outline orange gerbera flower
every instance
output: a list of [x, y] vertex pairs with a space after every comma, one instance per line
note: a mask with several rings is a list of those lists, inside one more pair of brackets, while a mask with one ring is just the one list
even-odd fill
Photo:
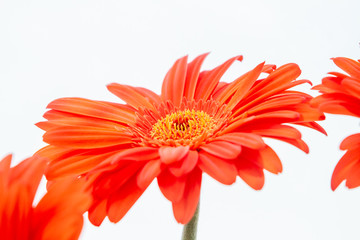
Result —
[[[269, 137], [290, 143], [308, 153], [308, 146], [302, 141], [300, 131], [283, 123], [291, 123], [309, 127], [325, 132], [315, 121], [324, 119], [323, 114], [308, 104], [312, 97], [306, 94], [288, 89], [304, 83], [309, 83], [308, 79], [295, 81], [301, 72], [297, 64], [287, 64], [277, 69], [274, 65], [266, 65], [262, 63], [230, 83], [218, 82], [226, 71], [236, 60], [242, 60], [241, 56], [234, 57], [212, 70], [199, 72], [206, 53], [187, 63], [187, 56], [177, 60], [165, 77], [160, 95], [146, 89], [113, 83], [108, 86], [109, 91], [125, 101], [127, 105], [77, 98], [64, 98], [55, 100], [48, 105], [49, 110], [44, 116], [48, 121], [37, 124], [45, 130], [44, 141], [51, 145], [38, 152], [51, 160], [46, 176], [51, 180], [67, 175], [87, 175], [92, 182], [94, 202], [89, 211], [90, 221], [96, 225], [100, 225], [106, 214], [112, 222], [118, 222], [126, 213], [155, 178], [164, 196], [172, 202], [175, 217], [178, 222], [185, 224], [192, 218], [198, 203], [203, 171], [223, 184], [231, 185], [239, 175], [248, 185], [257, 190], [262, 188], [264, 183], [264, 169], [276, 174], [282, 171], [282, 165], [276, 153], [263, 141], [262, 137]], [[268, 73], [266, 77], [258, 80], [261, 73]]]
[[90, 204], [90, 195], [84, 191], [84, 184], [79, 181], [74, 182], [69, 186], [70, 179], [58, 181], [51, 186], [46, 194], [34, 208], [32, 205], [37, 189], [45, 168], [46, 162], [36, 158], [30, 158], [10, 169], [11, 159], [11, 154], [3, 159], [0, 163], [0, 225], [1, 239], [12, 240], [44, 240], [49, 239], [70, 240], [77, 239], [81, 231], [83, 223], [83, 214], [88, 208]]
[[[360, 117], [360, 63], [348, 58], [339, 57], [333, 59], [334, 63], [340, 68], [345, 71], [348, 75], [336, 72], [330, 72], [331, 76], [323, 78], [322, 84], [315, 86], [314, 89], [319, 90], [322, 94], [314, 99], [312, 103], [322, 111], [335, 114], [340, 114]], [[340, 150], [348, 150], [340, 160], [334, 170], [331, 182], [331, 187], [334, 191], [342, 181], [346, 180], [346, 186], [352, 188], [360, 186], [360, 133], [349, 136], [340, 145]]]

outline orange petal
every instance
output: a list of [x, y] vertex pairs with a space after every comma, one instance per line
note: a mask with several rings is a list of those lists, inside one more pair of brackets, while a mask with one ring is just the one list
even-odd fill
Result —
[[247, 166], [243, 166], [243, 168], [238, 169], [238, 174], [243, 181], [247, 183], [249, 186], [255, 190], [260, 190], [263, 188], [265, 180], [264, 178], [264, 174], [262, 169], [257, 167], [254, 165], [249, 165]]
[[153, 105], [152, 105], [149, 100], [151, 100], [145, 96], [134, 87], [126, 85], [124, 85], [116, 83], [112, 83], [108, 85], [107, 86], [108, 90], [115, 95], [136, 109], [140, 107], [145, 107], [151, 109], [153, 109]]
[[[339, 186], [342, 181], [346, 179], [349, 175], [349, 174], [355, 166], [359, 165], [358, 163], [360, 152], [360, 151], [356, 151], [348, 150], [344, 155], [339, 161], [334, 170], [331, 180], [331, 189], [334, 190]], [[360, 166], [357, 167], [360, 168]]]
[[301, 73], [301, 71], [297, 64], [291, 63], [290, 63], [282, 66], [281, 66], [277, 69], [271, 73], [269, 75], [266, 79], [259, 84], [261, 86], [256, 86], [259, 88], [263, 88], [269, 89], [273, 88], [277, 86], [283, 85], [292, 81], [296, 79]]
[[267, 73], [269, 74], [275, 70], [276, 70], [276, 65], [272, 64], [268, 64], [264, 65], [264, 66], [262, 70], [262, 72]]
[[296, 122], [298, 123], [294, 123], [294, 124], [307, 127], [314, 129], [322, 133], [327, 136], [327, 133], [324, 128], [319, 125], [318, 123], [314, 122]]
[[153, 161], [149, 161], [140, 171], [137, 176], [137, 184], [141, 189], [145, 188], [150, 185], [150, 184], [153, 180], [156, 177], [160, 174], [161, 170], [161, 161], [157, 160], [151, 160]]
[[282, 164], [279, 158], [274, 150], [268, 146], [265, 147], [265, 148], [259, 151], [260, 157], [262, 160], [262, 164], [263, 168], [272, 173], [277, 174], [281, 172], [282, 172]]
[[[247, 95], [249, 90], [253, 85], [258, 78], [263, 68], [264, 64], [265, 63], [262, 63], [257, 66], [251, 71], [234, 81], [236, 82], [238, 81], [234, 87], [236, 91], [228, 103], [228, 109], [232, 109]], [[231, 84], [230, 84], [228, 88], [229, 88]]]
[[12, 154], [9, 154], [0, 161], [0, 176], [5, 180], [3, 181], [7, 181], [9, 173], [11, 163], [12, 159]]
[[333, 59], [334, 63], [339, 67], [349, 74], [353, 77], [358, 78], [360, 79], [360, 63], [351, 59], [342, 57], [338, 57]]
[[34, 156], [24, 160], [17, 165], [13, 168], [11, 169], [10, 174], [10, 182], [14, 181], [27, 185], [27, 192], [26, 194], [32, 202], [32, 198], [33, 199], [44, 172], [47, 163], [44, 158], [38, 156]]
[[342, 83], [343, 87], [353, 96], [359, 99], [360, 99], [360, 79], [355, 79], [347, 78], [342, 81]]
[[134, 89], [142, 95], [149, 101], [153, 104], [160, 104], [161, 102], [161, 97], [157, 94], [148, 89], [140, 87], [135, 87]]
[[[293, 81], [300, 72], [299, 68], [296, 64], [292, 65], [291, 65], [280, 71], [278, 71], [280, 68], [273, 72], [274, 76], [279, 79], [275, 81], [273, 78], [269, 78], [271, 74], [265, 79], [258, 82], [255, 86], [251, 88], [247, 95], [241, 103], [236, 106], [236, 111], [234, 111], [233, 115], [236, 116], [245, 112], [253, 107], [255, 107], [260, 104], [277, 94], [281, 94], [286, 90], [301, 84], [308, 83], [312, 83], [307, 80], [301, 80]], [[273, 81], [279, 83], [270, 85]], [[299, 92], [295, 92], [295, 94], [301, 94], [306, 95]], [[287, 74], [286, 71], [290, 71]], [[280, 75], [284, 73], [284, 76]]]
[[92, 178], [94, 187], [93, 194], [97, 199], [102, 199], [108, 196], [113, 193], [121, 190], [125, 186], [129, 184], [129, 181], [136, 181], [136, 177], [137, 173], [141, 170], [146, 163], [142, 162], [124, 161], [117, 164], [106, 164], [110, 167], [106, 168], [105, 165], [103, 170], [101, 167], [96, 168], [88, 174], [89, 178]]
[[197, 84], [200, 71], [203, 62], [206, 57], [209, 53], [206, 53], [201, 55], [196, 58], [190, 63], [188, 64], [185, 83], [184, 92], [184, 96], [189, 100], [193, 100]]
[[179, 223], [183, 224], [187, 224], [192, 218], [196, 210], [197, 206], [199, 202], [201, 185], [202, 176], [202, 172], [198, 169], [195, 169], [187, 178], [185, 190], [180, 201], [178, 202], [173, 202], [172, 207], [173, 205], [173, 210], [175, 218]]
[[316, 108], [311, 107], [308, 103], [302, 103], [304, 104], [299, 104], [293, 107], [292, 110], [299, 112], [301, 115], [300, 121], [308, 122], [309, 121], [315, 121], [324, 120], [325, 118], [325, 117], [324, 113], [320, 111]]
[[172, 202], [177, 202], [181, 200], [185, 188], [186, 180], [186, 176], [180, 177], [181, 178], [176, 177], [173, 175], [168, 171], [164, 171], [157, 177], [159, 187], [161, 191], [166, 198]]
[[241, 154], [236, 162], [237, 172], [238, 170], [238, 175], [251, 187], [256, 190], [258, 190], [262, 189], [265, 180], [263, 171], [262, 160], [258, 152], [252, 150], [244, 149], [244, 152]]
[[256, 129], [259, 124], [262, 124], [267, 123], [268, 125], [272, 125], [283, 123], [295, 122], [299, 120], [301, 116], [301, 114], [297, 112], [293, 111], [285, 110], [279, 110], [277, 111], [269, 112], [255, 116], [250, 116], [246, 118], [245, 118], [241, 116], [238, 117], [233, 119], [231, 123], [227, 126], [223, 132], [223, 133], [227, 133], [235, 131], [240, 131], [241, 128], [251, 129]]
[[168, 72], [163, 82], [161, 95], [163, 100], [171, 100], [174, 105], [175, 106], [179, 106], [183, 97], [184, 92], [185, 80], [187, 69], [187, 56], [186, 56], [177, 60], [172, 67]]
[[249, 108], [248, 114], [256, 114], [282, 109], [287, 109], [292, 106], [297, 105], [306, 101], [306, 97], [301, 95], [290, 94], [284, 95], [278, 95], [266, 100], [266, 101], [261, 102], [250, 109]]
[[265, 144], [262, 138], [258, 135], [250, 133], [242, 133], [236, 132], [234, 133], [229, 133], [216, 138], [218, 140], [223, 140], [229, 142], [247, 147], [253, 149], [261, 149], [265, 147]]
[[46, 131], [48, 131], [52, 128], [66, 126], [84, 126], [100, 128], [107, 130], [118, 129], [124, 129], [125, 127], [124, 125], [115, 122], [102, 119], [98, 119], [90, 117], [80, 116], [82, 117], [63, 117], [56, 119], [52, 119], [48, 121], [44, 122], [40, 122], [35, 125]]
[[197, 164], [198, 160], [198, 152], [196, 151], [189, 151], [188, 155], [179, 163], [175, 163], [175, 165], [173, 165], [169, 166], [169, 170], [174, 176], [179, 177], [180, 177], [187, 174], [193, 170]]
[[353, 149], [360, 148], [360, 133], [356, 134], [351, 135], [344, 139], [340, 145], [340, 149], [342, 150]]
[[105, 199], [95, 204], [89, 209], [89, 212], [88, 217], [91, 223], [96, 226], [100, 226], [106, 216], [106, 212], [107, 200]]
[[98, 154], [94, 155], [90, 153], [90, 154], [85, 153], [66, 157], [63, 158], [59, 161], [51, 161], [46, 171], [46, 175], [47, 179], [53, 179], [62, 177], [70, 175], [81, 175], [88, 172], [93, 169], [109, 157], [116, 153], [114, 152], [110, 152], [103, 154]]
[[358, 106], [360, 105], [360, 100], [349, 95], [348, 95], [341, 93], [330, 93], [328, 94], [324, 94], [317, 97], [310, 102], [314, 105], [312, 106], [318, 107], [320, 111], [336, 114], [351, 115], [356, 116], [360, 116], [360, 111]]
[[136, 178], [134, 178], [130, 180], [125, 184], [117, 191], [112, 194], [109, 199], [107, 209], [108, 207], [108, 217], [110, 221], [116, 223], [121, 220], [142, 194], [146, 188], [141, 188], [137, 187]]
[[266, 128], [258, 129], [253, 130], [252, 132], [259, 135], [266, 137], [277, 137], [296, 138], [301, 138], [301, 133], [296, 129], [290, 126], [284, 125], [272, 125], [270, 126], [266, 126]]
[[297, 111], [281, 110], [277, 110], [279, 111], [274, 111], [261, 114], [256, 116], [255, 120], [262, 120], [262, 121], [266, 120], [270, 120], [272, 119], [277, 120], [277, 119], [281, 121], [281, 122], [286, 121], [295, 121], [300, 119], [300, 113], [296, 112]]
[[[346, 182], [346, 186], [351, 189], [352, 188], [359, 187], [360, 185], [360, 163], [358, 162], [357, 164], [353, 166], [351, 170], [349, 171]], [[357, 152], [360, 153], [360, 151]], [[359, 161], [359, 158], [358, 159]]]
[[160, 158], [162, 163], [167, 164], [171, 164], [180, 160], [186, 157], [189, 151], [189, 146], [180, 146], [176, 147], [161, 147], [159, 148], [159, 152]]
[[99, 101], [95, 101], [82, 98], [60, 98], [50, 103], [47, 107], [56, 110], [76, 114], [92, 117], [114, 121], [129, 124], [135, 122], [135, 116], [134, 112], [123, 106], [119, 104], [116, 108], [113, 104]]
[[35, 239], [61, 239], [59, 240], [76, 239], [79, 237], [83, 223], [82, 215], [87, 211], [90, 206], [92, 199], [84, 179], [65, 178], [55, 182], [52, 186], [40, 201], [35, 208], [33, 216], [36, 216], [32, 223], [35, 226], [40, 226], [45, 223], [44, 231], [41, 233], [41, 237]]
[[136, 161], [144, 161], [156, 159], [160, 159], [159, 158], [158, 148], [146, 147], [133, 147], [135, 148], [130, 148], [123, 151], [113, 156], [112, 159], [111, 163], [114, 164], [119, 163], [117, 162], [127, 160]]
[[227, 141], [214, 141], [203, 145], [199, 148], [206, 152], [214, 156], [224, 159], [232, 159], [236, 158], [240, 153], [241, 151], [241, 147], [242, 146], [233, 144]]
[[278, 140], [283, 141], [292, 145], [298, 148], [304, 152], [307, 153], [309, 153], [309, 148], [307, 144], [301, 139], [294, 139], [282, 137], [271, 137]]
[[116, 145], [127, 144], [132, 142], [129, 134], [124, 132], [107, 130], [90, 127], [65, 126], [63, 127], [55, 128], [50, 131], [46, 132], [43, 137], [43, 140], [48, 143], [53, 145], [72, 148], [88, 149], [97, 148], [107, 147]]
[[232, 64], [237, 60], [242, 60], [242, 56], [237, 56], [235, 57], [230, 59], [226, 61], [226, 62], [210, 71], [202, 72], [202, 73], [199, 78], [194, 98], [195, 100], [204, 99], [202, 100], [207, 100], [216, 87], [220, 80], [223, 75]]
[[[238, 103], [246, 93], [247, 94], [249, 89], [251, 88], [257, 79], [263, 67], [264, 63], [260, 64], [256, 68], [241, 76], [232, 82], [228, 84], [225, 85], [225, 89], [218, 94], [215, 99], [219, 101], [219, 102], [223, 104], [227, 102], [232, 97], [233, 101], [235, 101], [235, 99]], [[234, 96], [235, 92], [239, 92], [238, 96]], [[240, 93], [241, 90], [241, 95]], [[241, 98], [236, 98], [239, 97]]]
[[199, 157], [199, 161], [198, 165], [200, 168], [202, 170], [215, 179], [220, 182], [224, 184], [229, 185], [233, 184], [236, 180], [237, 171], [236, 168], [232, 162], [213, 156], [204, 152], [200, 152]]

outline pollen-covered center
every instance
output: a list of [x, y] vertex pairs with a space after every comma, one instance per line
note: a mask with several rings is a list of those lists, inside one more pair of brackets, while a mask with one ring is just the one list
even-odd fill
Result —
[[220, 134], [229, 121], [230, 111], [226, 110], [226, 105], [221, 105], [217, 102], [213, 100], [201, 101], [188, 101], [184, 99], [180, 106], [175, 106], [169, 101], [163, 102], [155, 108], [151, 109], [145, 108], [140, 108], [136, 114], [137, 118], [133, 125], [128, 127], [133, 136], [133, 142], [142, 146], [158, 147], [165, 146], [188, 146], [194, 149], [205, 143]]
[[158, 120], [153, 126], [150, 134], [153, 139], [165, 141], [170, 139], [173, 140], [193, 140], [213, 131], [216, 126], [215, 122], [213, 118], [203, 111], [196, 110], [192, 109], [192, 110], [187, 109], [187, 110], [173, 112]]

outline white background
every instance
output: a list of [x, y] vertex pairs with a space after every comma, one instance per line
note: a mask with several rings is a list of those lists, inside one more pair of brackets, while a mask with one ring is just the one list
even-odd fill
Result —
[[[299, 1], [177, 1], [98, 1], [0, 0], [0, 156], [13, 152], [17, 163], [44, 145], [41, 138], [43, 132], [33, 125], [42, 119], [47, 103], [56, 98], [73, 96], [101, 100], [121, 102], [106, 90], [105, 85], [114, 82], [146, 87], [159, 93], [164, 75], [176, 59], [188, 53], [191, 60], [199, 54], [210, 51], [210, 55], [205, 62], [204, 69], [209, 69], [238, 54], [244, 54], [244, 63], [236, 63], [226, 75], [224, 80], [229, 81], [265, 60], [279, 65], [290, 62], [298, 63], [303, 71], [301, 78], [308, 78], [317, 85], [328, 71], [339, 71], [331, 61], [331, 57], [343, 56], [360, 59], [360, 13], [360, 1], [307, 0]], [[359, 131], [359, 119], [343, 116], [327, 115], [327, 120], [321, 124], [328, 132], [328, 137], [316, 132], [302, 128], [303, 137], [310, 147], [310, 154], [305, 154], [292, 146], [274, 141], [267, 141], [279, 155], [285, 170], [279, 175], [266, 174], [266, 182], [262, 191], [254, 191], [239, 179], [233, 186], [224, 186], [205, 176], [203, 181], [198, 239], [244, 239], [248, 240], [271, 239], [283, 240], [346, 239], [360, 239], [360, 189], [349, 190], [342, 185], [333, 193], [330, 188], [330, 178], [335, 165], [343, 153], [337, 149], [343, 138]], [[100, 228], [94, 227], [86, 220], [81, 239], [180, 239], [182, 228], [174, 219], [170, 203], [162, 196], [155, 182], [150, 187], [125, 217], [117, 224], [110, 223], [106, 220]], [[301, 88], [310, 94], [310, 86]]]

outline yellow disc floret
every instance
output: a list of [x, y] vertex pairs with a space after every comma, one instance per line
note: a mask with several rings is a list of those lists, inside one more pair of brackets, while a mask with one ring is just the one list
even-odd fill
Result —
[[216, 125], [213, 118], [203, 111], [190, 110], [178, 111], [168, 114], [164, 117], [160, 119], [154, 124], [150, 133], [151, 137], [154, 139], [162, 141], [170, 140], [193, 140], [204, 135], [205, 134], [212, 131]]

